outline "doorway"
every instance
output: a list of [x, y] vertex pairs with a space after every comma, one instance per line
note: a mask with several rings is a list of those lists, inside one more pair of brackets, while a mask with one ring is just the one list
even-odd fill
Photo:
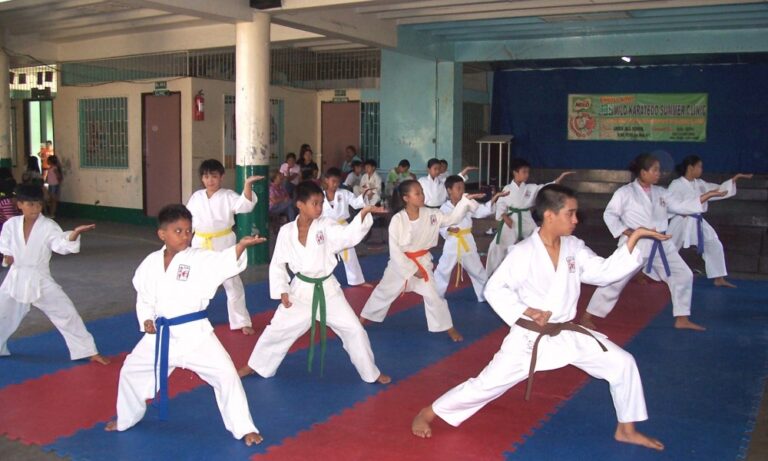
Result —
[[142, 93], [142, 141], [143, 197], [144, 212], [148, 216], [156, 216], [162, 207], [169, 204], [182, 202], [181, 187], [181, 95], [178, 91], [164, 95], [157, 95], [150, 93]]
[[[42, 165], [41, 153], [46, 149], [46, 142], [51, 141], [51, 147], [54, 137], [53, 102], [50, 98], [43, 100], [24, 100], [24, 138], [25, 144], [24, 167], [27, 165], [27, 158], [31, 156], [36, 159], [38, 166]], [[53, 154], [52, 149], [48, 154]]]
[[323, 102], [321, 106], [321, 148], [323, 164], [320, 168], [324, 171], [331, 167], [340, 167], [344, 161], [344, 153], [347, 146], [354, 145], [359, 151], [360, 133], [360, 102], [352, 102], [337, 103], [331, 102]]

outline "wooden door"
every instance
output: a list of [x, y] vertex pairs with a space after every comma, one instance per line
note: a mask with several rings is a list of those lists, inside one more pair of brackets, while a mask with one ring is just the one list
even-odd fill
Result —
[[323, 102], [321, 108], [321, 149], [323, 163], [320, 168], [324, 171], [331, 167], [340, 167], [344, 161], [344, 153], [347, 146], [352, 145], [359, 149], [360, 135], [360, 102], [335, 103], [329, 102]]
[[142, 103], [143, 137], [143, 176], [144, 210], [147, 216], [156, 216], [162, 207], [169, 204], [182, 202], [181, 191], [181, 96], [179, 92], [161, 96], [150, 94], [143, 94]]

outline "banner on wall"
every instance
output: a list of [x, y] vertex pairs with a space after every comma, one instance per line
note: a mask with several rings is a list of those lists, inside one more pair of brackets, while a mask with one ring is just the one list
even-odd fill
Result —
[[707, 93], [671, 94], [637, 93], [639, 94], [568, 94], [568, 140], [611, 141], [659, 141], [682, 142], [706, 142], [708, 99]]

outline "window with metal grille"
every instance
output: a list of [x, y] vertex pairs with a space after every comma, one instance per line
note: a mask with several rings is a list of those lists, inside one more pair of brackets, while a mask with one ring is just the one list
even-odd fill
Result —
[[379, 121], [380, 107], [380, 102], [363, 102], [360, 104], [361, 110], [361, 118], [360, 153], [362, 158], [375, 160], [379, 165], [380, 161], [380, 125]]
[[86, 168], [128, 168], [128, 133], [127, 98], [116, 97], [118, 98], [79, 99], [79, 128], [80, 166]]

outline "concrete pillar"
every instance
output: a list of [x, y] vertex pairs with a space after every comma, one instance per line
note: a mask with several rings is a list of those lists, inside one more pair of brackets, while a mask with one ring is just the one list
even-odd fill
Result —
[[11, 109], [10, 90], [8, 77], [10, 70], [10, 62], [9, 57], [2, 48], [3, 40], [3, 32], [0, 28], [0, 167], [12, 167], [11, 137], [10, 126]]
[[[268, 176], [269, 164], [270, 110], [269, 90], [270, 82], [270, 16], [264, 13], [254, 13], [252, 22], [237, 22], [236, 27], [236, 188], [241, 191], [246, 177], [253, 175]], [[238, 215], [237, 224], [238, 238], [253, 234], [257, 229], [260, 235], [268, 235], [268, 178], [254, 184], [254, 191], [258, 198], [258, 204], [252, 213], [245, 215]], [[268, 259], [269, 245], [263, 244], [249, 249], [249, 264], [267, 263]]]
[[449, 160], [449, 170], [452, 174], [456, 174], [466, 165], [462, 165], [463, 104], [463, 63], [449, 62], [438, 62], [436, 76], [436, 93], [437, 97], [436, 126], [436, 158]]

